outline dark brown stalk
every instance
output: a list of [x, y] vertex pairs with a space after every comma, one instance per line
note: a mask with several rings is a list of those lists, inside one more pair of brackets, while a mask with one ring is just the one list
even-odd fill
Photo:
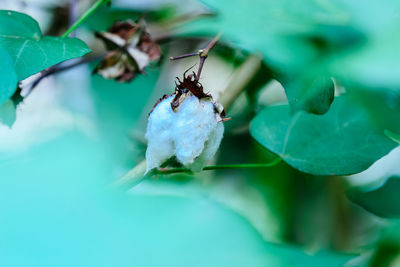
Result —
[[186, 54], [174, 57], [170, 57], [170, 60], [176, 60], [188, 57], [199, 55], [200, 57], [200, 61], [198, 69], [197, 74], [195, 77], [195, 82], [197, 82], [199, 81], [203, 66], [210, 50], [216, 43], [219, 39], [221, 35], [221, 33], [219, 33], [205, 48], [193, 53]]

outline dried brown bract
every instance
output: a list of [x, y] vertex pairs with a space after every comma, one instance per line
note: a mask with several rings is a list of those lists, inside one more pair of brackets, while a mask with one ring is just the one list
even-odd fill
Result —
[[109, 28], [107, 32], [97, 32], [95, 36], [104, 41], [107, 50], [110, 51], [94, 70], [94, 73], [98, 73], [107, 79], [115, 79], [121, 82], [129, 82], [139, 73], [143, 73], [145, 68], [152, 62], [158, 61], [161, 56], [161, 50], [157, 43], [153, 41], [150, 35], [146, 30], [146, 26], [144, 20], [142, 19], [137, 23], [130, 20], [117, 22]]
[[154, 110], [161, 104], [164, 104], [163, 112], [168, 113], [170, 109], [165, 109], [165, 103], [168, 102], [171, 108], [172, 114], [176, 114], [180, 112], [179, 107], [187, 98], [190, 102], [197, 98], [198, 102], [194, 104], [195, 106], [199, 104], [203, 106], [207, 105], [212, 107], [212, 114], [214, 114], [218, 122], [223, 122], [228, 120], [231, 118], [226, 118], [225, 110], [219, 102], [213, 100], [211, 94], [205, 93], [202, 85], [199, 81], [202, 68], [209, 51], [216, 42], [220, 35], [218, 35], [208, 44], [206, 48], [202, 49], [197, 52], [169, 58], [172, 60], [176, 60], [197, 55], [200, 56], [200, 62], [197, 74], [193, 71], [190, 75], [186, 75], [194, 66], [186, 70], [183, 74], [182, 80], [178, 77], [176, 77], [178, 84], [175, 80], [175, 92], [170, 95], [165, 95], [156, 102], [149, 114], [149, 118]]
[[211, 98], [211, 95], [204, 93], [202, 84], [199, 82], [195, 73], [195, 72], [186, 76], [186, 73], [191, 69], [188, 69], [188, 70], [184, 72], [182, 81], [177, 77], [176, 77], [179, 83], [179, 84], [175, 82], [176, 85], [175, 90], [175, 96], [171, 104], [172, 109], [174, 110], [179, 106], [182, 95], [183, 97], [186, 93], [190, 92], [198, 98], [200, 99], [205, 98]]

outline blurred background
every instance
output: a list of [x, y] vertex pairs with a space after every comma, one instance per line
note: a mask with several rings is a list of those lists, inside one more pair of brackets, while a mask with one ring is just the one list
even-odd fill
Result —
[[[212, 164], [267, 163], [276, 157], [255, 141], [249, 133], [249, 122], [264, 107], [288, 102], [283, 86], [291, 77], [319, 73], [335, 76], [335, 94], [340, 95], [350, 90], [353, 100], [371, 110], [371, 120], [399, 129], [400, 92], [399, 43], [400, 10], [398, 1], [293, 1], [141, 0], [113, 0], [110, 7], [103, 5], [73, 34], [87, 43], [93, 52], [87, 56], [88, 62], [47, 77], [41, 81], [21, 104], [1, 116], [0, 137], [0, 266], [323, 266], [400, 266], [400, 229], [396, 219], [400, 213], [400, 184], [397, 179], [400, 174], [400, 152], [397, 148], [363, 172], [352, 176], [315, 176], [303, 173], [283, 162], [271, 168], [206, 171], [194, 174], [156, 175], [131, 188], [117, 188], [113, 183], [144, 159], [146, 147], [145, 133], [148, 113], [159, 98], [174, 91], [176, 77], [182, 77], [183, 72], [198, 62], [197, 57], [170, 62], [167, 58], [203, 49], [215, 35], [222, 31], [221, 39], [211, 52], [203, 70], [201, 84], [216, 100], [231, 86], [241, 86], [242, 91], [227, 109], [227, 115], [233, 119], [226, 122], [224, 138]], [[106, 51], [103, 42], [95, 37], [94, 32], [105, 31], [117, 20], [145, 18], [148, 31], [161, 47], [162, 55], [160, 62], [148, 65], [144, 73], [125, 83], [105, 79], [92, 71]], [[44, 34], [59, 36], [96, 1], [85, 0], [1, 0], [0, 8], [24, 12], [37, 20]]]

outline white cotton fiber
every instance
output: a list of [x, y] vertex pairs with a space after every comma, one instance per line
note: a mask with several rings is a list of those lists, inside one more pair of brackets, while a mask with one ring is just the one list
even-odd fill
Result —
[[172, 156], [176, 156], [177, 160], [184, 165], [196, 170], [201, 170], [204, 164], [212, 158], [216, 152], [222, 139], [224, 127], [221, 122], [221, 118], [215, 110], [214, 105], [211, 99], [199, 99], [195, 96], [189, 93], [180, 104], [178, 108], [173, 111], [171, 107], [171, 103], [175, 95], [162, 100], [154, 109], [149, 116], [146, 137], [148, 141], [148, 145], [146, 153], [147, 168], [146, 172], [160, 165]]

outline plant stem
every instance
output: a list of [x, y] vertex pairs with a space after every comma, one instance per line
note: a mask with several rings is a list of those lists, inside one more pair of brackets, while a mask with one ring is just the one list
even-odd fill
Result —
[[51, 75], [68, 70], [77, 66], [91, 62], [100, 59], [104, 57], [104, 55], [94, 55], [96, 56], [92, 56], [85, 58], [83, 58], [78, 61], [70, 62], [68, 61], [59, 63], [48, 68], [42, 71], [41, 72], [40, 76], [39, 76], [31, 83], [25, 85], [24, 88], [29, 86], [29, 87], [28, 91], [24, 94], [24, 98], [28, 97], [35, 87], [45, 78]]
[[200, 54], [200, 52], [193, 52], [195, 53], [184, 54], [179, 56], [173, 57], [168, 58], [171, 60], [176, 60], [188, 57], [195, 56]]
[[221, 33], [220, 33], [215, 37], [213, 39], [205, 48], [193, 53], [186, 54], [174, 57], [170, 57], [170, 60], [176, 60], [188, 57], [199, 55], [200, 57], [200, 61], [196, 77], [196, 82], [198, 82], [200, 78], [201, 72], [205, 61], [208, 56], [208, 54], [210, 50], [216, 43], [219, 39], [221, 35]]
[[258, 168], [263, 168], [272, 167], [280, 163], [282, 160], [279, 156], [272, 161], [267, 163], [259, 163], [239, 164], [234, 164], [216, 165], [212, 165], [204, 167], [203, 170], [210, 170], [229, 169], [239, 169]]
[[[272, 161], [268, 163], [262, 163], [240, 164], [233, 164], [219, 165], [215, 165], [205, 166], [202, 170], [202, 171], [213, 170], [234, 169], [240, 169], [259, 168], [263, 168], [272, 167], [280, 163], [282, 159], [278, 157]], [[169, 174], [187, 172], [185, 173], [189, 173], [193, 172], [190, 169], [186, 168], [172, 168], [170, 169], [159, 169], [154, 173], [157, 174]]]
[[207, 57], [208, 56], [200, 56], [200, 61], [197, 74], [196, 77], [196, 81], [199, 81], [203, 66], [204, 66], [204, 63]]
[[99, 7], [103, 4], [109, 1], [110, 0], [97, 0], [79, 19], [60, 37], [64, 38], [69, 36], [68, 35], [74, 31], [78, 27]]
[[133, 186], [139, 183], [147, 177], [147, 176], [144, 175], [146, 168], [146, 162], [147, 161], [143, 160], [121, 178], [114, 182], [114, 185], [118, 187], [126, 185]]
[[206, 48], [200, 51], [200, 62], [198, 70], [196, 77], [196, 82], [199, 81], [202, 69], [205, 61], [208, 56], [209, 51], [216, 43], [220, 37], [221, 35], [221, 33], [219, 33], [207, 46]]
[[[121, 178], [114, 182], [114, 186], [119, 187], [123, 186], [129, 188], [130, 188], [138, 184], [150, 176], [157, 174], [168, 175], [166, 174], [183, 173], [192, 173], [191, 169], [185, 168], [157, 169], [151, 171], [148, 175], [144, 175], [146, 167], [146, 162], [147, 161], [143, 160]], [[215, 170], [242, 169], [259, 168], [265, 168], [272, 167], [280, 163], [282, 159], [278, 157], [272, 161], [267, 163], [240, 164], [213, 165], [207, 166], [202, 169], [202, 171]]]

